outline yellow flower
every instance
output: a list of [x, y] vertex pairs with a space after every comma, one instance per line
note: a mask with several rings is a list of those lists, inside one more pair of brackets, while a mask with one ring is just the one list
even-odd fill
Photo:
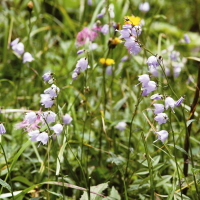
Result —
[[116, 44], [121, 43], [121, 41], [118, 37], [114, 37], [116, 38], [112, 39], [111, 44], [114, 45], [118, 45]]
[[139, 25], [141, 20], [141, 18], [136, 16], [137, 17], [133, 16], [125, 16], [124, 20], [126, 21], [124, 23], [126, 24]]
[[108, 66], [109, 65], [115, 64], [114, 60], [109, 58], [105, 59], [106, 58], [100, 58], [99, 61], [101, 63]]

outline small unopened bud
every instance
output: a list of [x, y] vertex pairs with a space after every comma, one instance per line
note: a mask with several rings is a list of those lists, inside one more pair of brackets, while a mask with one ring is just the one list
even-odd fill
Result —
[[32, 12], [34, 5], [32, 1], [29, 1], [28, 5], [27, 3], [27, 8], [29, 12]]

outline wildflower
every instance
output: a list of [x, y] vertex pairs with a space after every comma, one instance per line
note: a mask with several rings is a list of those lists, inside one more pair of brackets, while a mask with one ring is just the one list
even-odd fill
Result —
[[36, 138], [36, 141], [40, 141], [43, 145], [47, 144], [49, 137], [47, 133], [45, 132], [40, 133]]
[[39, 135], [40, 131], [39, 133], [39, 130], [35, 130], [30, 132], [27, 134], [31, 137], [30, 140], [33, 141], [38, 141], [36, 139]]
[[190, 43], [190, 39], [188, 35], [186, 34], [184, 34], [184, 39], [186, 43]]
[[172, 62], [173, 70], [174, 77], [178, 77], [181, 71], [184, 66], [184, 64], [182, 63], [176, 62]]
[[89, 69], [88, 60], [87, 58], [81, 58], [81, 59], [77, 61], [76, 68], [75, 70], [78, 70], [74, 72], [79, 72], [80, 74], [80, 71], [85, 71], [88, 67]]
[[19, 38], [17, 38], [11, 42], [10, 45], [11, 47], [17, 44], [18, 44], [19, 40]]
[[118, 37], [113, 38], [115, 39], [110, 38], [109, 41], [109, 47], [112, 48], [116, 47], [117, 44], [122, 42], [121, 41]]
[[150, 10], [150, 6], [148, 2], [143, 2], [145, 3], [140, 3], [139, 8], [140, 11], [144, 12], [148, 12]]
[[160, 113], [153, 119], [158, 122], [159, 126], [160, 125], [167, 122], [168, 118], [168, 116], [164, 113]]
[[85, 49], [80, 49], [82, 50], [78, 50], [77, 53], [79, 55], [83, 53], [84, 51], [85, 53]]
[[134, 54], [134, 55], [138, 54], [141, 50], [140, 44], [138, 43], [135, 37], [131, 37], [127, 39], [126, 40], [124, 46], [127, 48], [130, 54]]
[[163, 95], [162, 95], [158, 93], [159, 94], [155, 94], [150, 97], [150, 98], [155, 100], [159, 100], [163, 98]]
[[60, 90], [57, 86], [53, 84], [52, 86], [51, 84], [51, 87], [46, 89], [45, 91], [44, 89], [44, 93], [48, 93], [50, 96], [51, 97], [57, 97], [58, 93], [59, 95]]
[[156, 82], [152, 81], [149, 81], [146, 86], [142, 89], [143, 91], [142, 96], [146, 96], [151, 92], [157, 89], [157, 85]]
[[12, 49], [17, 53], [20, 55], [24, 53], [24, 44], [20, 42], [21, 43], [18, 43], [12, 46]]
[[163, 104], [159, 104], [155, 103], [153, 104], [155, 108], [154, 110], [154, 114], [158, 114], [163, 112], [164, 110], [165, 109]]
[[49, 123], [54, 122], [55, 122], [56, 118], [56, 114], [54, 112], [50, 111], [46, 111], [42, 113], [42, 116], [45, 122], [49, 124]]
[[154, 56], [150, 56], [147, 60], [147, 63], [149, 67], [154, 67], [155, 69], [158, 65], [159, 67], [159, 64], [156, 56], [152, 55]]
[[117, 129], [121, 131], [124, 131], [125, 129], [127, 124], [124, 122], [120, 122], [114, 127]]
[[142, 31], [142, 30], [141, 26], [137, 25], [135, 26], [131, 29], [131, 31], [132, 35], [136, 36], [136, 37], [140, 35]]
[[52, 79], [53, 75], [53, 73], [49, 72], [46, 73], [42, 76], [44, 81], [48, 81]]
[[180, 97], [180, 99], [175, 102], [175, 106], [177, 107], [181, 105], [184, 100], [184, 97]]
[[97, 15], [97, 19], [98, 17], [99, 19], [103, 17], [105, 14], [106, 13], [100, 13]]
[[125, 16], [124, 21], [125, 19], [125, 24], [139, 25], [140, 24], [141, 18], [140, 17], [130, 16]]
[[35, 112], [28, 112], [30, 113], [26, 113], [25, 117], [25, 121], [26, 119], [30, 125], [31, 124], [35, 122], [38, 116], [37, 115]]
[[43, 103], [41, 104], [45, 106], [45, 108], [49, 108], [52, 107], [53, 103], [54, 105], [54, 98], [49, 95], [51, 94], [41, 94], [40, 97], [41, 95], [41, 99], [40, 103]]
[[115, 61], [114, 60], [109, 58], [105, 59], [106, 58], [100, 58], [99, 61], [101, 63], [104, 65], [108, 65], [106, 66], [110, 65], [115, 64]]
[[23, 56], [23, 63], [30, 62], [32, 62], [34, 59], [30, 53], [29, 52], [25, 52]]
[[88, 5], [92, 5], [92, 0], [89, 0], [87, 1]]
[[174, 61], [178, 61], [179, 60], [180, 52], [176, 51], [172, 51], [170, 55], [171, 60]]
[[3, 124], [4, 123], [0, 123], [0, 135], [4, 134], [5, 132], [6, 134], [6, 130]]
[[114, 5], [112, 4], [110, 4], [108, 10], [111, 20], [112, 19], [115, 17], [114, 9]]
[[69, 114], [65, 114], [63, 117], [63, 123], [68, 125], [69, 124], [71, 123], [73, 119], [72, 118]]
[[124, 62], [128, 60], [128, 56], [125, 56], [121, 58], [121, 62]]
[[174, 99], [170, 98], [172, 97], [167, 97], [165, 100], [165, 107], [167, 110], [170, 106], [174, 113], [173, 107], [174, 109], [175, 103]]
[[143, 87], [147, 86], [147, 85], [150, 80], [150, 78], [148, 74], [145, 74], [137, 76], [140, 77], [138, 79], [142, 84]]
[[108, 75], [112, 75], [112, 70], [113, 72], [112, 66], [107, 66], [106, 71], [107, 76]]
[[59, 135], [63, 130], [63, 126], [61, 124], [57, 124], [52, 127], [50, 127], [51, 131], [52, 129], [56, 135]]
[[105, 36], [108, 32], [109, 30], [109, 26], [110, 25], [106, 24], [102, 26], [101, 29], [101, 34], [102, 32]]
[[154, 132], [158, 135], [158, 139], [153, 142], [155, 142], [159, 140], [161, 140], [163, 144], [164, 142], [168, 137], [168, 132], [165, 130], [160, 130], [162, 131]]

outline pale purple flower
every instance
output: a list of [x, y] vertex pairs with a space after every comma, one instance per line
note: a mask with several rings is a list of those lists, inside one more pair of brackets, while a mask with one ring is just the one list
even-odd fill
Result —
[[184, 97], [180, 97], [180, 99], [178, 99], [175, 103], [176, 108], [177, 107], [181, 105], [184, 100]]
[[154, 114], [156, 114], [163, 113], [163, 112], [165, 109], [163, 104], [159, 104], [155, 103], [153, 104], [155, 108], [156, 109], [152, 109], [154, 110]]
[[151, 92], [156, 90], [157, 89], [157, 85], [156, 82], [152, 81], [149, 81], [145, 87], [141, 89], [143, 90], [142, 96], [146, 96]]
[[53, 74], [52, 72], [48, 72], [46, 73], [42, 76], [44, 81], [49, 81], [51, 78], [52, 80]]
[[163, 98], [163, 95], [162, 95], [158, 93], [153, 95], [149, 98], [156, 100], [159, 100]]
[[42, 113], [42, 116], [45, 122], [49, 124], [49, 123], [54, 122], [55, 122], [56, 118], [56, 114], [54, 112], [50, 111], [46, 111]]
[[160, 113], [153, 119], [158, 122], [159, 126], [160, 125], [167, 122], [168, 118], [168, 116], [164, 113]]
[[107, 66], [106, 71], [107, 76], [108, 75], [112, 75], [112, 74], [113, 69], [112, 66]]
[[124, 62], [128, 60], [128, 56], [124, 56], [121, 58], [121, 62]]
[[74, 72], [72, 75], [72, 79], [74, 80], [77, 79], [78, 75], [78, 73]]
[[82, 50], [78, 50], [77, 53], [79, 55], [83, 53], [84, 51], [85, 53], [85, 49], [80, 49]]
[[136, 37], [140, 35], [142, 31], [142, 30], [141, 26], [137, 25], [135, 26], [131, 29], [131, 31], [132, 35], [136, 36]]
[[173, 98], [169, 97], [168, 96], [165, 100], [165, 107], [167, 110], [170, 106], [174, 113], [173, 107], [174, 109], [175, 103], [175, 102]]
[[140, 77], [138, 79], [142, 84], [143, 87], [147, 86], [150, 80], [150, 78], [148, 74], [145, 74], [137, 76]]
[[61, 124], [57, 124], [52, 127], [50, 127], [51, 131], [52, 129], [56, 135], [59, 135], [63, 130], [63, 126]]
[[147, 63], [149, 67], [154, 67], [155, 69], [158, 65], [159, 67], [158, 59], [157, 61], [157, 56], [153, 56], [155, 55], [151, 56], [147, 59]]
[[[77, 61], [76, 67], [74, 71], [75, 72], [79, 72], [80, 74], [80, 70], [83, 71], [85, 71], [88, 67], [89, 69], [88, 63], [88, 59], [86, 58], [81, 58], [81, 59]], [[76, 70], [78, 71], [75, 71]]]
[[178, 61], [180, 56], [180, 52], [176, 51], [172, 51], [170, 55], [171, 60], [174, 61]]
[[12, 49], [17, 53], [20, 55], [24, 53], [24, 44], [20, 42], [21, 43], [18, 43], [12, 46]]
[[0, 135], [4, 134], [5, 132], [6, 134], [6, 130], [3, 124], [4, 123], [0, 123]]
[[29, 52], [25, 52], [23, 56], [23, 63], [30, 62], [32, 62], [34, 59], [30, 53]]
[[148, 12], [150, 10], [150, 6], [148, 2], [143, 2], [145, 3], [140, 3], [139, 8], [140, 11], [144, 12]]
[[[125, 40], [129, 38], [130, 38], [131, 34], [131, 30], [129, 28], [125, 28], [122, 30], [115, 30], [117, 31], [121, 34], [120, 37], [121, 38], [125, 39]], [[131, 26], [131, 25], [130, 24], [130, 26]]]
[[30, 124], [34, 123], [38, 117], [36, 113], [34, 112], [28, 112], [30, 113], [26, 113], [25, 117], [25, 121], [26, 119], [29, 123]]
[[190, 39], [188, 35], [186, 34], [184, 34], [184, 39], [186, 43], [190, 43]]
[[41, 104], [45, 106], [45, 108], [49, 108], [52, 107], [53, 103], [54, 105], [54, 98], [49, 95], [51, 94], [41, 94], [40, 97], [41, 95], [41, 99], [40, 103], [43, 103]]
[[44, 93], [46, 93], [50, 95], [50, 97], [57, 97], [58, 93], [59, 95], [60, 90], [57, 86], [53, 84], [52, 86], [51, 84], [51, 87], [46, 89], [45, 91], [44, 89]]
[[134, 54], [134, 55], [138, 54], [141, 50], [141, 48], [138, 42], [137, 42], [135, 37], [131, 37], [127, 39], [126, 40], [124, 46], [127, 48], [130, 54]]
[[39, 135], [40, 131], [39, 130], [35, 130], [30, 132], [27, 134], [31, 137], [30, 140], [33, 141], [38, 141], [36, 140]]
[[100, 13], [97, 15], [97, 19], [98, 17], [99, 19], [103, 17], [105, 14], [106, 13]]
[[17, 44], [18, 44], [19, 40], [19, 38], [17, 38], [11, 42], [10, 45], [11, 47]]
[[71, 123], [73, 119], [72, 118], [69, 114], [65, 114], [63, 117], [63, 123], [66, 124], [70, 124]]
[[174, 77], [178, 77], [184, 65], [183, 63], [177, 62], [172, 62], [173, 69]]
[[165, 130], [160, 130], [162, 131], [155, 132], [158, 136], [157, 140], [153, 141], [155, 142], [159, 140], [161, 140], [163, 144], [164, 142], [168, 137], [168, 132]]
[[114, 127], [117, 129], [121, 131], [124, 131], [127, 125], [125, 122], [120, 122]]
[[151, 67], [153, 66], [149, 67], [149, 68], [148, 72], [151, 73], [152, 76], [157, 77], [158, 77], [159, 74], [158, 67]]
[[109, 30], [109, 26], [110, 25], [107, 24], [103, 25], [101, 29], [101, 34], [102, 32], [105, 36], [108, 32]]
[[92, 0], [89, 0], [87, 1], [88, 5], [92, 5]]
[[45, 132], [40, 133], [37, 137], [36, 140], [36, 141], [40, 141], [43, 145], [47, 144], [49, 137], [47, 133]]

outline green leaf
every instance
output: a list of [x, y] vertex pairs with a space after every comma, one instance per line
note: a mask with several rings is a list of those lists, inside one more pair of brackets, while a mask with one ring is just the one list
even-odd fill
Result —
[[9, 184], [1, 179], [0, 180], [0, 184], [1, 186], [7, 188], [11, 193], [11, 188]]
[[34, 184], [32, 183], [26, 178], [22, 176], [18, 176], [12, 179], [14, 181], [18, 181], [25, 184], [29, 186], [32, 186]]
[[[179, 150], [183, 153], [187, 155], [189, 154], [182, 148], [177, 145], [175, 145], [175, 148]], [[168, 144], [166, 145], [174, 147], [174, 144]]]
[[110, 197], [114, 200], [121, 200], [121, 198], [118, 192], [115, 188], [114, 185], [111, 190], [111, 192]]
[[[90, 190], [97, 193], [102, 193], [102, 191], [106, 189], [108, 187], [108, 183], [104, 183], [102, 184], [98, 184], [100, 185], [90, 187]], [[90, 196], [90, 200], [102, 200], [102, 197], [98, 196], [95, 194], [91, 194]], [[88, 200], [88, 195], [86, 191], [85, 190], [83, 194], [80, 199], [81, 200]]]

